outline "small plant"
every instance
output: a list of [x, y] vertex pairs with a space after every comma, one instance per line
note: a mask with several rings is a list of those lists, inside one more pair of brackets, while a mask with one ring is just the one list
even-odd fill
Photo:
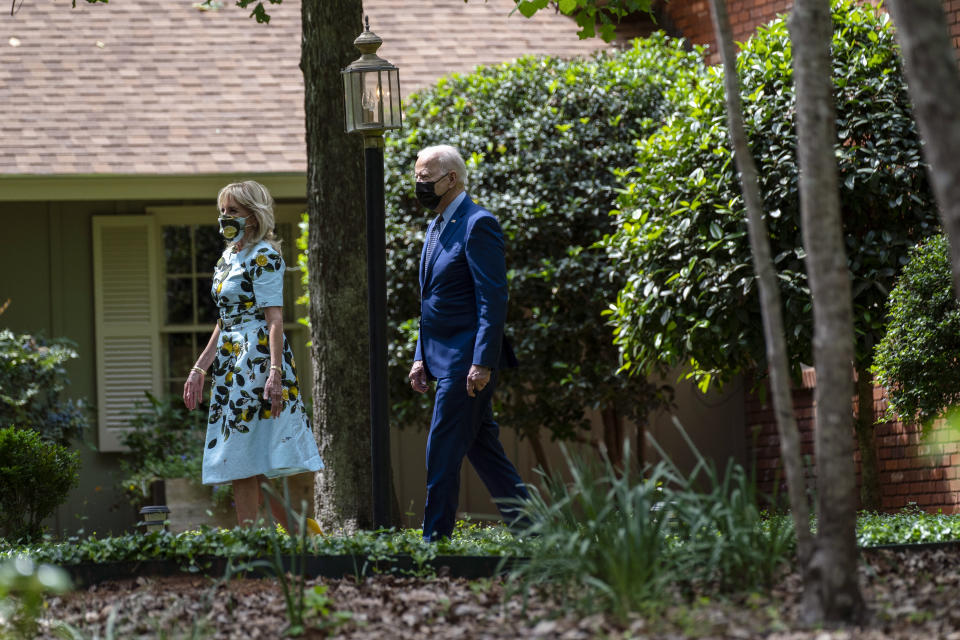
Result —
[[0, 637], [7, 638], [9, 633], [15, 638], [31, 639], [37, 637], [38, 626], [37, 619], [42, 611], [44, 595], [48, 593], [63, 593], [70, 590], [71, 584], [68, 576], [62, 569], [48, 564], [37, 564], [27, 556], [19, 556], [0, 563]]
[[[296, 512], [290, 502], [288, 481], [283, 478], [283, 497], [278, 496], [269, 483], [265, 482], [260, 486], [266, 495], [267, 507], [270, 512], [270, 500], [276, 500], [282, 504], [285, 510], [288, 524], [295, 525], [298, 533], [296, 537], [289, 534], [280, 524], [276, 523], [271, 540], [271, 552], [266, 560], [253, 560], [240, 569], [251, 569], [259, 567], [269, 568], [273, 571], [280, 585], [284, 598], [288, 621], [288, 625], [283, 634], [289, 636], [302, 636], [306, 629], [304, 618], [305, 607], [306, 559], [308, 551], [306, 503], [302, 500], [300, 512]], [[282, 545], [280, 541], [284, 539], [292, 541], [294, 545]], [[283, 563], [285, 551], [288, 564]]]
[[81, 438], [88, 424], [84, 400], [61, 399], [60, 394], [70, 384], [64, 364], [78, 356], [73, 343], [65, 339], [48, 340], [27, 334], [17, 335], [4, 328], [0, 333], [0, 426], [16, 425], [36, 430], [46, 439], [65, 444], [73, 438]]
[[[202, 465], [203, 447], [206, 429], [206, 413], [202, 408], [191, 412], [186, 409], [179, 398], [172, 396], [158, 398], [145, 392], [146, 400], [137, 403], [130, 424], [132, 428], [124, 437], [123, 441], [130, 451], [120, 462], [124, 475], [119, 483], [135, 505], [150, 495], [150, 485], [157, 480], [179, 478], [185, 478], [199, 485], [202, 481]], [[213, 492], [213, 504], [217, 506], [228, 504], [232, 498], [232, 487], [226, 486]]]
[[0, 536], [10, 540], [31, 540], [39, 538], [43, 534], [42, 521], [54, 511], [66, 498], [69, 491], [77, 485], [80, 465], [79, 454], [61, 445], [43, 439], [37, 431], [8, 427], [0, 431], [0, 528]]
[[312, 627], [323, 630], [330, 630], [351, 620], [353, 616], [352, 612], [346, 611], [338, 611], [333, 608], [334, 601], [327, 595], [328, 587], [324, 585], [316, 585], [307, 592], [304, 599], [305, 612], [304, 617]]

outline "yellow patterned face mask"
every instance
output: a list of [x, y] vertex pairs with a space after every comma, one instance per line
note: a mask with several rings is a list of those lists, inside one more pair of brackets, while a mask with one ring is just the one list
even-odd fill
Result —
[[244, 234], [246, 225], [246, 218], [242, 217], [222, 216], [218, 218], [219, 226], [219, 232], [223, 238], [230, 242], [239, 242], [242, 238]]

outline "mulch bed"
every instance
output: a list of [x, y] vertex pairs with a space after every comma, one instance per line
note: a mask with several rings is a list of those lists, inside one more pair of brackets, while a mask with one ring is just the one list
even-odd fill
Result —
[[[305, 638], [331, 637], [356, 639], [409, 638], [558, 638], [563, 639], [612, 638], [768, 638], [772, 640], [869, 640], [930, 638], [960, 640], [960, 551], [956, 547], [918, 550], [866, 550], [861, 568], [861, 584], [872, 613], [870, 622], [862, 628], [831, 630], [801, 630], [797, 623], [801, 604], [800, 582], [797, 574], [789, 574], [770, 592], [731, 597], [710, 597], [665, 608], [656, 619], [633, 618], [624, 622], [604, 615], [583, 616], [564, 611], [560, 604], [532, 593], [526, 611], [519, 597], [505, 600], [500, 579], [469, 580], [440, 577], [432, 579], [380, 576], [361, 580], [317, 578], [309, 584], [327, 584], [331, 610], [350, 613], [349, 620], [328, 629], [308, 629]], [[236, 579], [216, 585], [212, 578], [184, 575], [103, 582], [49, 601], [42, 638], [53, 638], [50, 624], [55, 620], [67, 622], [90, 637], [104, 637], [108, 618], [115, 612], [116, 638], [189, 638], [194, 625], [205, 631], [204, 638], [280, 638], [287, 623], [283, 596], [276, 579]]]

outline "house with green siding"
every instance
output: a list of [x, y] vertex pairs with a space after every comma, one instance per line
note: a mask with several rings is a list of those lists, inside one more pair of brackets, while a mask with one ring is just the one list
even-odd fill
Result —
[[[308, 331], [294, 319], [305, 312], [293, 304], [301, 288], [295, 252], [299, 215], [305, 209], [306, 169], [302, 73], [299, 68], [300, 4], [293, 0], [270, 6], [270, 24], [258, 24], [230, 1], [208, 11], [192, 0], [140, 0], [136, 3], [30, 2], [0, 16], [0, 223], [3, 229], [0, 257], [0, 302], [11, 300], [0, 325], [16, 332], [68, 338], [76, 343], [81, 357], [70, 364], [71, 396], [90, 400], [94, 410], [87, 446], [79, 445], [83, 464], [80, 484], [49, 524], [56, 531], [120, 531], [133, 525], [137, 517], [118, 488], [121, 437], [135, 402], [148, 393], [179, 395], [187, 372], [210, 334], [216, 314], [209, 292], [213, 265], [222, 249], [216, 226], [216, 194], [223, 185], [243, 178], [265, 183], [276, 200], [277, 221], [288, 269], [285, 282], [285, 328], [309, 389]], [[512, 1], [470, 2], [375, 0], [364, 3], [373, 29], [386, 41], [380, 53], [400, 67], [403, 95], [432, 84], [439, 76], [532, 53], [577, 55], [605, 46], [601, 41], [578, 41], [573, 21], [546, 11], [532, 22], [511, 14]], [[393, 439], [401, 504], [423, 505], [423, 433]], [[464, 503], [469, 508], [470, 479]]]

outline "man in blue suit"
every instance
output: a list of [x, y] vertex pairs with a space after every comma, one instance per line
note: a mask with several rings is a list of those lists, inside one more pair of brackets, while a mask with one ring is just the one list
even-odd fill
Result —
[[427, 493], [422, 536], [430, 542], [452, 534], [458, 505], [460, 469], [464, 455], [468, 458], [509, 524], [517, 520], [516, 508], [500, 501], [529, 497], [516, 469], [505, 454], [498, 437], [499, 428], [493, 418], [492, 401], [499, 369], [517, 363], [503, 335], [508, 295], [502, 229], [494, 216], [471, 200], [465, 190], [466, 166], [457, 149], [445, 145], [421, 149], [415, 167], [417, 197], [422, 205], [440, 215], [429, 224], [420, 263], [421, 317], [415, 360], [408, 377], [414, 391], [426, 393], [430, 379], [438, 380], [427, 446]]

